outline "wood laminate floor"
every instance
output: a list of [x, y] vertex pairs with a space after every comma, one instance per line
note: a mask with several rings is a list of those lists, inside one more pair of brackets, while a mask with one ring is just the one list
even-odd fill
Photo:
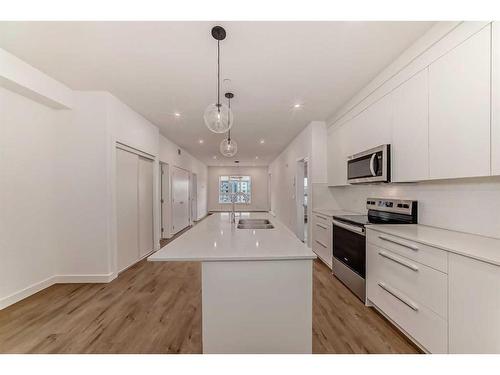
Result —
[[[109, 284], [61, 284], [52, 286], [28, 298], [0, 311], [0, 353], [201, 353], [201, 263], [189, 262], [153, 262], [141, 261], [121, 274]], [[314, 261], [313, 338], [313, 353], [418, 353], [417, 349], [389, 323], [372, 309], [366, 307], [331, 274], [329, 269], [319, 261]]]

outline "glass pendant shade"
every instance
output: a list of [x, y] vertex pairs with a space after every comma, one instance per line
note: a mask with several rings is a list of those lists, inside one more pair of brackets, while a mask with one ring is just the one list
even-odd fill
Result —
[[223, 156], [228, 157], [233, 157], [237, 152], [237, 143], [232, 139], [225, 138], [221, 143], [220, 146], [220, 151]]
[[233, 121], [233, 117], [231, 109], [227, 105], [223, 104], [218, 104], [210, 104], [206, 109], [204, 113], [204, 119], [205, 123], [209, 130], [215, 133], [226, 133], [231, 128]]

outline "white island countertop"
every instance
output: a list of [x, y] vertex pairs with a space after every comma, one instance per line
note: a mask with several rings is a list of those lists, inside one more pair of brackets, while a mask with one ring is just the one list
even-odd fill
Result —
[[315, 259], [316, 255], [276, 218], [267, 213], [237, 213], [236, 220], [252, 218], [267, 219], [274, 225], [274, 229], [237, 229], [235, 225], [230, 223], [230, 213], [216, 213], [208, 217], [149, 257], [148, 261], [229, 261]]
[[417, 224], [410, 224], [406, 225], [396, 224], [371, 224], [366, 228], [375, 230], [380, 232], [416, 242], [468, 257], [500, 266], [500, 239], [493, 238], [472, 234], [438, 228]]

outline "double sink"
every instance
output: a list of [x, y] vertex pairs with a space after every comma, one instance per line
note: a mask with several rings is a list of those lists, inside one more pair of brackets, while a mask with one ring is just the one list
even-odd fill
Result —
[[240, 229], [273, 229], [274, 227], [269, 220], [265, 219], [240, 219], [238, 222], [237, 228]]

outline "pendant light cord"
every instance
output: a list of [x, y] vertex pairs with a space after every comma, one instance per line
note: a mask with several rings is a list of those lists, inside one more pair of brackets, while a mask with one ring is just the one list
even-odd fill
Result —
[[219, 114], [220, 112], [220, 42], [218, 39], [217, 44], [217, 66], [218, 70], [217, 75], [218, 84], [217, 89], [217, 104]]
[[[231, 100], [232, 99], [228, 98], [228, 103], [229, 113], [231, 113]], [[230, 129], [229, 127], [228, 134], [228, 144], [232, 143], [231, 142]], [[228, 123], [229, 125], [231, 124], [229, 123]]]

